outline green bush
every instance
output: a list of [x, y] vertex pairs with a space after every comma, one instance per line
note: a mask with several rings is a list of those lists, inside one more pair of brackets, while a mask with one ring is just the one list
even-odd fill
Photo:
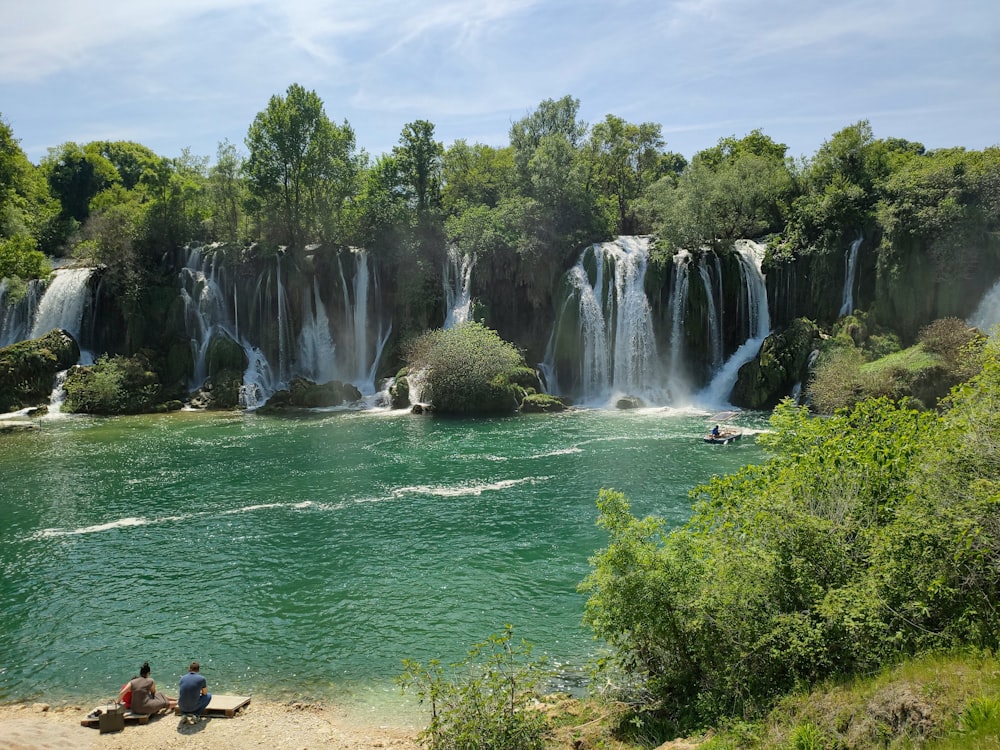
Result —
[[423, 398], [431, 403], [437, 413], [475, 413], [512, 412], [517, 409], [524, 364], [523, 356], [514, 346], [500, 338], [496, 332], [476, 322], [467, 322], [449, 329], [433, 330], [419, 337], [409, 348], [408, 364], [412, 372], [423, 370], [425, 374]]
[[403, 690], [414, 690], [420, 702], [431, 704], [431, 721], [419, 737], [431, 750], [542, 750], [548, 727], [546, 715], [535, 706], [538, 683], [545, 677], [544, 660], [530, 661], [531, 645], [523, 641], [513, 644], [513, 627], [507, 624], [503, 632], [473, 646], [464, 662], [452, 664], [449, 676], [437, 660], [431, 660], [426, 666], [411, 660], [404, 660], [404, 673], [397, 679]]
[[647, 701], [680, 718], [694, 708], [693, 722], [715, 721], [719, 716], [758, 717], [788, 692], [826, 679], [874, 671], [906, 654], [965, 646], [993, 650], [1000, 644], [1000, 591], [996, 576], [1000, 558], [1000, 444], [993, 436], [1000, 434], [1000, 343], [988, 344], [981, 373], [950, 396], [950, 408], [941, 415], [908, 410], [886, 400], [866, 401], [821, 420], [786, 402], [773, 412], [771, 430], [758, 438], [774, 457], [691, 491], [695, 510], [687, 526], [670, 532], [661, 517], [634, 518], [623, 494], [603, 489], [598, 498], [599, 524], [609, 532], [609, 544], [591, 559], [592, 571], [580, 588], [589, 595], [584, 618], [613, 649], [613, 664], [644, 687]]
[[152, 411], [161, 401], [161, 389], [157, 375], [148, 369], [146, 363], [137, 358], [103, 356], [92, 366], [74, 368], [69, 374], [64, 385], [67, 394], [64, 406], [65, 411], [103, 415], [132, 414]]

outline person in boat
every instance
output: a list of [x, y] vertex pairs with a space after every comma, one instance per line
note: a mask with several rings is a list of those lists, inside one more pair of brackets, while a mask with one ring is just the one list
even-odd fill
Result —
[[171, 710], [176, 706], [176, 699], [167, 696], [162, 692], [158, 692], [154, 681], [150, 676], [151, 669], [148, 661], [143, 663], [138, 676], [122, 686], [119, 695], [119, 701], [125, 704], [133, 713], [154, 715], [164, 709]]
[[717, 424], [712, 428], [711, 433], [712, 437], [716, 438], [720, 437], [720, 432], [719, 425]]

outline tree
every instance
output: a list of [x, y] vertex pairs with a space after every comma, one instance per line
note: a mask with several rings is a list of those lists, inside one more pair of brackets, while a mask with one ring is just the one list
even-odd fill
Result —
[[621, 234], [637, 234], [640, 229], [634, 203], [648, 185], [660, 177], [663, 164], [661, 159], [664, 143], [659, 125], [652, 123], [635, 125], [609, 114], [603, 121], [592, 128], [587, 154], [590, 161], [591, 177], [601, 194], [613, 199], [616, 207], [616, 231]]
[[245, 141], [249, 151], [245, 167], [251, 195], [259, 201], [267, 219], [274, 223], [264, 232], [278, 242], [300, 247], [310, 240], [326, 237], [332, 225], [329, 215], [338, 213], [345, 200], [355, 192], [359, 163], [355, 151], [354, 132], [346, 122], [341, 126], [334, 125], [327, 117], [318, 94], [292, 83], [284, 96], [272, 96], [266, 109], [258, 113], [250, 127]]
[[49, 265], [41, 250], [52, 250], [58, 239], [57, 220], [59, 206], [50, 194], [43, 173], [28, 161], [10, 127], [0, 117], [0, 277], [27, 279], [47, 274]]
[[547, 99], [542, 101], [536, 109], [525, 117], [512, 124], [510, 131], [510, 144], [515, 154], [515, 162], [525, 190], [529, 189], [531, 179], [528, 166], [530, 160], [543, 139], [548, 136], [560, 136], [574, 150], [582, 143], [587, 131], [587, 124], [576, 122], [579, 109], [579, 101], [567, 95], [558, 100]]
[[216, 163], [209, 171], [208, 182], [209, 200], [211, 205], [212, 225], [212, 238], [227, 242], [236, 242], [239, 238], [241, 211], [245, 197], [245, 189], [240, 177], [243, 159], [236, 146], [227, 140], [218, 145]]
[[90, 201], [100, 192], [122, 181], [113, 164], [96, 149], [82, 147], [75, 143], [69, 142], [55, 149], [49, 149], [48, 155], [42, 160], [41, 167], [46, 176], [52, 193], [60, 202], [62, 208], [61, 217], [79, 223], [84, 222], [90, 215]]
[[393, 154], [396, 158], [401, 179], [418, 216], [422, 217], [440, 206], [441, 175], [444, 150], [442, 144], [433, 139], [435, 125], [425, 120], [417, 120], [404, 126], [400, 139], [400, 145], [393, 148]]
[[515, 194], [515, 169], [513, 147], [496, 148], [478, 143], [470, 146], [466, 141], [460, 139], [455, 141], [445, 152], [442, 162], [442, 205], [448, 215], [456, 215], [465, 209], [477, 206], [495, 207], [502, 199]]
[[723, 138], [717, 146], [698, 153], [676, 182], [670, 177], [661, 180], [652, 186], [647, 195], [647, 204], [653, 215], [657, 232], [669, 246], [696, 249], [703, 246], [724, 246], [739, 238], [756, 238], [782, 228], [786, 211], [794, 190], [793, 178], [783, 157], [785, 145], [775, 143], [757, 130], [741, 140]]

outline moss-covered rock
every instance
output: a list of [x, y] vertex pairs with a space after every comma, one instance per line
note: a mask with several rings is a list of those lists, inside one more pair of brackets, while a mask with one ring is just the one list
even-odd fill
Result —
[[552, 413], [565, 411], [567, 407], [565, 403], [557, 397], [542, 393], [536, 393], [525, 396], [521, 403], [520, 410], [523, 413]]
[[643, 408], [645, 405], [644, 401], [640, 398], [635, 396], [625, 396], [618, 399], [616, 403], [616, 408], [618, 409], [625, 410]]
[[297, 378], [290, 384], [290, 405], [303, 408], [314, 408], [335, 406], [345, 403], [350, 403], [362, 400], [362, 394], [353, 384], [340, 382], [336, 380], [321, 384], [302, 378]]
[[159, 377], [151, 368], [144, 357], [115, 357], [101, 357], [95, 364], [83, 367], [75, 367], [68, 373], [64, 386], [67, 396], [62, 410], [69, 412], [109, 415], [144, 413], [158, 410], [164, 402]]
[[362, 393], [352, 384], [335, 381], [319, 384], [304, 378], [295, 378], [288, 389], [275, 392], [258, 412], [267, 413], [289, 408], [321, 408], [356, 402], [362, 400]]
[[246, 353], [242, 346], [223, 331], [215, 333], [209, 343], [206, 353], [206, 366], [208, 378], [214, 378], [220, 373], [226, 371], [235, 371], [243, 373], [249, 364]]
[[409, 379], [407, 375], [397, 375], [389, 391], [391, 409], [402, 409], [411, 406]]
[[37, 339], [18, 342], [0, 350], [0, 413], [47, 403], [54, 386], [56, 373], [71, 367], [79, 360], [80, 352], [78, 343], [67, 331], [56, 329]]
[[236, 409], [241, 406], [240, 398], [243, 381], [243, 371], [229, 370], [222, 370], [207, 380], [191, 397], [191, 404], [194, 408], [216, 410], [227, 410]]
[[730, 400], [734, 405], [750, 409], [771, 409], [783, 398], [790, 395], [795, 385], [806, 380], [810, 355], [819, 345], [820, 333], [814, 322], [804, 318], [797, 318], [784, 330], [766, 338], [757, 356], [740, 369]]

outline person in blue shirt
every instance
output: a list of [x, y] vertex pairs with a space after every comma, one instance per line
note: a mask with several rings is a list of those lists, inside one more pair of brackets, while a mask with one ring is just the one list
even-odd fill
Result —
[[179, 688], [179, 694], [177, 704], [184, 716], [186, 723], [195, 723], [210, 703], [212, 696], [208, 691], [206, 678], [200, 674], [200, 663], [194, 660], [190, 665], [189, 672], [180, 679]]

